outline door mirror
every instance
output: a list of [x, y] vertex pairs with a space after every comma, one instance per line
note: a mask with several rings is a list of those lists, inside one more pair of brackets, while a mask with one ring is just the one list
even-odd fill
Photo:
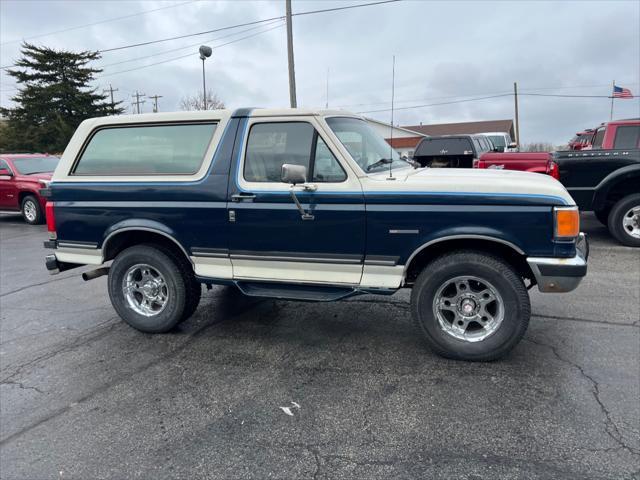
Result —
[[305, 166], [299, 165], [287, 164], [283, 164], [281, 172], [281, 182], [294, 185], [306, 183], [307, 177], [307, 170]]
[[516, 142], [511, 142], [508, 147], [514, 149], [518, 147], [516, 146], [518, 146]]
[[0, 168], [0, 177], [6, 176], [7, 177], [12, 177], [13, 175], [13, 174], [9, 169], [5, 168]]

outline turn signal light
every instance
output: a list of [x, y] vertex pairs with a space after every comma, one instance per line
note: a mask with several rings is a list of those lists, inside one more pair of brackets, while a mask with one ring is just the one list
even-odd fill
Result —
[[578, 237], [580, 230], [580, 221], [578, 207], [556, 207], [554, 211], [555, 213], [555, 238], [560, 239], [568, 239]]

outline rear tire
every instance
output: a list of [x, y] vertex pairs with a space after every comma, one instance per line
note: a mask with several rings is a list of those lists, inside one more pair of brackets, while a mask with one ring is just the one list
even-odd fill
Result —
[[520, 341], [527, 329], [530, 316], [530, 306], [529, 297], [522, 279], [512, 267], [500, 258], [483, 252], [459, 251], [443, 255], [427, 265], [417, 279], [411, 294], [411, 311], [416, 324], [430, 348], [439, 355], [452, 359], [472, 361], [491, 361], [503, 357]]
[[632, 194], [623, 198], [616, 203], [612, 209], [608, 221], [608, 227], [611, 234], [620, 242], [625, 245], [632, 247], [640, 247], [640, 194]]
[[109, 271], [108, 286], [110, 299], [116, 311], [123, 320], [135, 329], [148, 333], [163, 333], [169, 331], [182, 321], [189, 317], [197, 307], [200, 297], [200, 289], [189, 266], [175, 254], [169, 250], [153, 245], [138, 245], [126, 249], [117, 255]]
[[35, 225], [43, 223], [44, 217], [40, 204], [38, 200], [35, 196], [31, 195], [26, 195], [23, 199], [21, 203], [21, 213], [25, 222], [31, 225]]

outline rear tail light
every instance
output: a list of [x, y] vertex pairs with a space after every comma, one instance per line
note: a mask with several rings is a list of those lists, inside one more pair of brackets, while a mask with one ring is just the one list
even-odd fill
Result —
[[559, 180], [560, 178], [559, 172], [559, 168], [557, 163], [553, 161], [549, 161], [547, 168], [547, 174], [553, 177], [554, 179]]
[[54, 203], [52, 202], [46, 202], [45, 211], [47, 227], [50, 239], [55, 240], [57, 237], [55, 222], [55, 218]]
[[577, 237], [580, 232], [580, 221], [578, 208], [575, 206], [571, 207], [554, 207], [554, 236], [556, 239], [567, 240]]

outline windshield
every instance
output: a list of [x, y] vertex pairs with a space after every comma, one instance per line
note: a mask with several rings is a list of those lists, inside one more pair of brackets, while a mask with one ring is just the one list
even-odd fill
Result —
[[488, 136], [492, 143], [494, 147], [507, 147], [504, 136], [493, 135], [489, 135], [491, 136]]
[[53, 172], [58, 164], [59, 158], [54, 156], [48, 156], [46, 157], [34, 157], [18, 158], [13, 160], [14, 165], [18, 171], [20, 173], [24, 175], [47, 172]]
[[407, 162], [401, 160], [399, 156], [382, 137], [375, 133], [366, 121], [357, 118], [339, 117], [326, 118], [327, 123], [354, 160], [365, 173], [372, 173], [410, 166]]

